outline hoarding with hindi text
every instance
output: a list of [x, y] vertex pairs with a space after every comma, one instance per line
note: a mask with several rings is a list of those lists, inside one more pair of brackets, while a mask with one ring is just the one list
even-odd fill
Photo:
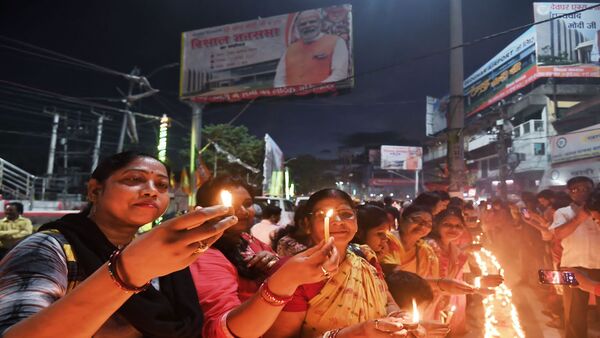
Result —
[[394, 170], [422, 170], [422, 156], [423, 152], [421, 147], [381, 145], [381, 169]]
[[331, 91], [352, 86], [354, 72], [352, 50], [352, 5], [338, 5], [325, 8], [321, 8], [186, 32], [182, 33], [182, 46], [180, 84], [180, 98], [197, 102], [227, 102], [251, 99], [262, 96], [275, 96], [298, 95]]
[[557, 163], [582, 159], [596, 157], [600, 157], [600, 123], [592, 126], [561, 135], [553, 136], [551, 139], [551, 163]]

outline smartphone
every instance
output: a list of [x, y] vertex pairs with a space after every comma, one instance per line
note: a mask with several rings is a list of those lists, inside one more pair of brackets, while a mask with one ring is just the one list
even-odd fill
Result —
[[579, 285], [573, 273], [569, 271], [557, 270], [545, 270], [541, 269], [538, 271], [539, 275], [539, 281], [541, 284], [564, 285]]
[[530, 219], [531, 217], [531, 215], [529, 213], [527, 208], [522, 208], [520, 209], [522, 216], [526, 219]]

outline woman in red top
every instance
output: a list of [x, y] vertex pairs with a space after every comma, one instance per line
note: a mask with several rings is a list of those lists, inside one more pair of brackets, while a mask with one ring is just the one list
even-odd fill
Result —
[[197, 204], [202, 207], [218, 204], [221, 190], [228, 190], [232, 195], [233, 206], [238, 223], [230, 228], [202, 255], [190, 267], [199, 301], [204, 314], [203, 337], [259, 337], [270, 327], [283, 307], [300, 284], [320, 281], [326, 278], [324, 271], [336, 271], [338, 255], [332, 241], [326, 244], [322, 242], [315, 248], [291, 258], [284, 264], [267, 244], [263, 243], [249, 234], [254, 216], [251, 190], [242, 180], [226, 176], [221, 176], [207, 182], [197, 191]]

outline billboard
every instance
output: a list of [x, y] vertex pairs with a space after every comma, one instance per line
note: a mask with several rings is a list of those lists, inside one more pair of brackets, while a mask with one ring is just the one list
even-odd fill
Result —
[[200, 102], [221, 102], [236, 101], [255, 98], [261, 96], [278, 96], [324, 92], [352, 86], [354, 73], [352, 51], [352, 5], [339, 5], [330, 7], [298, 12], [187, 32], [182, 33], [182, 47], [180, 77], [180, 98]]
[[381, 147], [381, 169], [396, 170], [422, 170], [422, 147], [399, 146], [383, 145]]
[[511, 43], [484, 65], [466, 79], [463, 84], [465, 93], [465, 106], [469, 116], [490, 106], [494, 103], [518, 90], [531, 82], [532, 78], [532, 74], [535, 74], [535, 27], [531, 27]]
[[[544, 73], [543, 77], [600, 77], [598, 41], [600, 37], [600, 7], [573, 14], [569, 14], [598, 4], [594, 3], [557, 3], [534, 3], [534, 17], [536, 22], [556, 18], [556, 19], [536, 26], [537, 53], [537, 62], [540, 73]], [[564, 17], [558, 17], [569, 13]]]
[[600, 56], [598, 47], [600, 36], [600, 7], [559, 18], [559, 16], [588, 8], [598, 4], [592, 3], [533, 3], [534, 17], [536, 22], [557, 18], [548, 22], [533, 26], [518, 37], [493, 58], [467, 78], [464, 83], [466, 117], [471, 116], [487, 108], [541, 78], [561, 77], [566, 78], [591, 77], [600, 77]]
[[449, 96], [446, 96], [441, 99], [436, 98], [427, 96], [426, 99], [426, 136], [433, 136], [439, 132], [445, 130], [447, 127], [447, 113], [449, 101]]
[[551, 139], [551, 163], [557, 163], [593, 157], [600, 157], [600, 123], [586, 128], [562, 135], [554, 136]]
[[552, 168], [546, 169], [541, 180], [540, 188], [545, 188], [555, 186], [562, 186], [566, 185], [567, 181], [572, 178], [578, 176], [587, 176], [596, 182], [600, 182], [600, 158], [592, 158], [574, 162], [564, 163], [552, 166]]

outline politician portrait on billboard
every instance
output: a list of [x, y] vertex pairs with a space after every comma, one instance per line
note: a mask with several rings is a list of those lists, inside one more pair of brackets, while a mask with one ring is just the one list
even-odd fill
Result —
[[245, 100], [263, 96], [279, 96], [333, 91], [340, 88], [347, 88], [353, 86], [352, 37], [352, 5], [339, 5], [331, 7], [309, 10], [187, 32], [182, 33], [182, 46], [180, 86], [180, 98], [200, 102], [221, 102]]

